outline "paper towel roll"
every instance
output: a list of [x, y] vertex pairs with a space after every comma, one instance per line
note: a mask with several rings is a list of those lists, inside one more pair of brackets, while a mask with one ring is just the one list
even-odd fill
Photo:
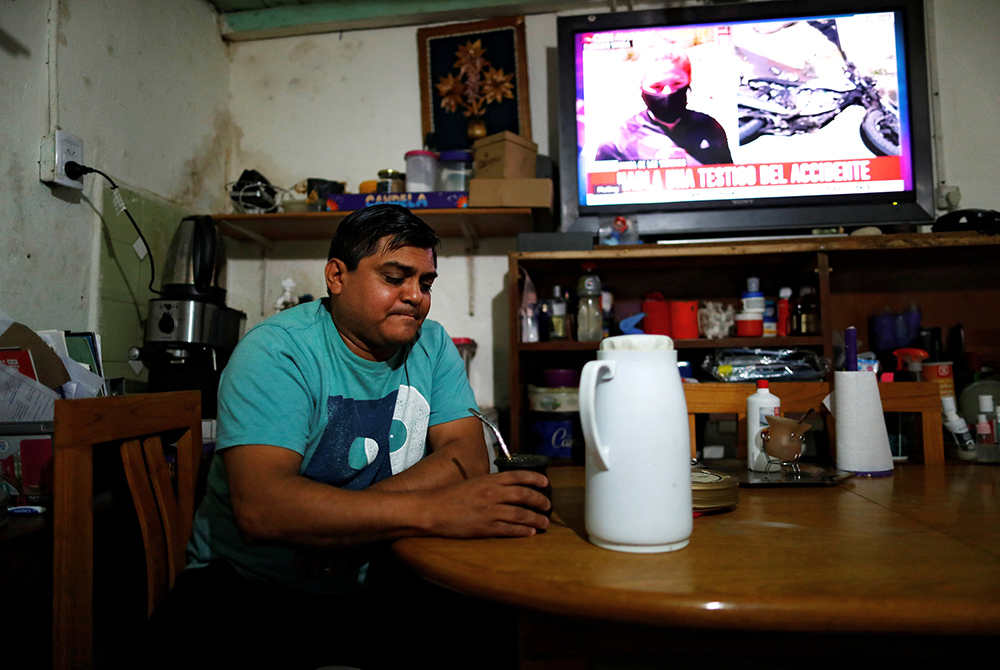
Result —
[[833, 400], [836, 423], [836, 465], [839, 469], [872, 476], [892, 475], [893, 461], [875, 373], [870, 371], [835, 371], [834, 376], [834, 387]]

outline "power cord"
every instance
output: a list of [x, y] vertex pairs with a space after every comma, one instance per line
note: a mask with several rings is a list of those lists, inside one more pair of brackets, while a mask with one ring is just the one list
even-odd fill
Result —
[[151, 274], [148, 288], [153, 294], [164, 295], [162, 291], [153, 288], [155, 277], [155, 263], [150, 247], [145, 237], [126, 206], [118, 190], [118, 186], [111, 177], [100, 170], [71, 161], [65, 163], [65, 172], [67, 177], [73, 180], [80, 180], [84, 175], [95, 173], [101, 176], [110, 183], [117, 214], [125, 213], [142, 242], [146, 250], [150, 263]]

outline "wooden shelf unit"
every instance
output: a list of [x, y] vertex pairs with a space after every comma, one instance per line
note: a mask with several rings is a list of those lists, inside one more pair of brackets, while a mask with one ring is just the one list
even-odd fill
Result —
[[[338, 225], [351, 211], [336, 212], [271, 213], [265, 214], [213, 214], [212, 218], [219, 223], [223, 233], [228, 237], [254, 242], [264, 246], [280, 241], [331, 240]], [[534, 230], [536, 220], [545, 218], [547, 211], [528, 208], [458, 208], [454, 209], [414, 209], [416, 213], [442, 237], [463, 237], [472, 244], [480, 238], [514, 236], [520, 233]]]
[[613, 289], [615, 301], [641, 301], [646, 294], [659, 290], [668, 300], [720, 301], [737, 306], [748, 276], [757, 276], [766, 296], [775, 297], [780, 286], [790, 286], [796, 293], [802, 285], [816, 286], [820, 304], [820, 333], [812, 336], [777, 338], [741, 338], [682, 340], [675, 342], [680, 358], [699, 368], [704, 356], [716, 348], [752, 347], [773, 348], [806, 347], [832, 360], [835, 334], [850, 325], [856, 326], [862, 351], [869, 347], [868, 318], [887, 308], [898, 314], [914, 303], [921, 309], [923, 326], [941, 326], [944, 333], [957, 322], [964, 326], [966, 351], [974, 351], [989, 361], [1000, 361], [1000, 272], [996, 271], [1000, 237], [966, 232], [784, 238], [715, 242], [711, 241], [596, 248], [592, 251], [518, 252], [509, 255], [508, 290], [510, 309], [510, 412], [512, 448], [520, 451], [528, 436], [527, 384], [539, 384], [538, 371], [545, 368], [578, 368], [595, 357], [598, 343], [564, 341], [521, 344], [518, 314], [525, 271], [530, 275], [540, 298], [550, 298], [554, 284], [575, 288], [584, 262], [594, 262], [600, 278]]

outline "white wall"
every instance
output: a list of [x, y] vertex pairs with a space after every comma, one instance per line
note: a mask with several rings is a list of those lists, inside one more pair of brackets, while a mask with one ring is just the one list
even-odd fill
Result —
[[[84, 193], [41, 183], [38, 178], [39, 143], [55, 123], [84, 140], [84, 162], [109, 174], [119, 184], [206, 212], [223, 208], [228, 136], [228, 63], [225, 45], [219, 36], [214, 12], [204, 0], [174, 0], [156, 3], [133, 0], [1, 0], [0, 5], [0, 227], [0, 309], [35, 328], [93, 329], [97, 325], [100, 289], [99, 264], [103, 183], [95, 176], [86, 177]], [[49, 72], [57, 78], [50, 115]], [[47, 66], [50, 46], [55, 45], [55, 69]]]
[[[256, 168], [274, 183], [287, 188], [310, 176], [346, 181], [350, 191], [385, 167], [404, 170], [404, 152], [422, 147], [416, 26], [309, 36], [232, 44], [232, 122], [236, 132], [230, 179], [236, 179], [244, 168]], [[512, 239], [484, 241], [474, 260], [474, 316], [469, 316], [467, 267], [463, 244], [458, 239], [445, 242], [439, 256], [439, 275], [433, 292], [431, 317], [441, 322], [452, 335], [475, 338], [478, 348], [469, 376], [480, 405], [507, 404], [507, 312], [504, 282], [507, 266], [506, 254], [516, 248]], [[261, 263], [259, 251], [248, 245], [230, 245], [229, 304], [249, 313], [248, 326], [271, 314], [285, 276], [297, 282], [297, 292], [325, 296], [322, 274], [328, 242], [281, 244]], [[544, 154], [549, 146], [549, 90], [554, 90], [546, 75], [546, 49], [556, 47], [555, 15], [526, 16], [532, 134]], [[263, 290], [258, 275], [264, 271]]]
[[1000, 3], [995, 0], [935, 0], [929, 17], [935, 38], [931, 48], [939, 94], [937, 101], [941, 151], [937, 158], [938, 182], [959, 187], [962, 195], [960, 206], [1000, 210], [996, 176], [1000, 165], [1000, 70], [997, 66], [1000, 61]]
[[[213, 12], [203, 0], [61, 0], [57, 31], [58, 124], [85, 139], [87, 160], [130, 187], [206, 212], [228, 208], [223, 184], [251, 166], [282, 187], [315, 176], [346, 180], [352, 188], [382, 167], [403, 168], [402, 153], [421, 144], [415, 26], [224, 45], [219, 38]], [[94, 269], [99, 246], [101, 193], [92, 177], [81, 199], [37, 180], [38, 141], [48, 130], [48, 4], [42, 0], [0, 0], [0, 209], [0, 308], [37, 328], [94, 328], [101, 282]], [[995, 177], [1000, 148], [996, 111], [1000, 102], [1000, 42], [1000, 2], [989, 0], [928, 0], [935, 38], [931, 47], [939, 90], [940, 163], [947, 183], [961, 187], [962, 206], [999, 208]], [[482, 405], [506, 403], [506, 300], [502, 286], [511, 239], [486, 241], [475, 260], [475, 317], [468, 316], [465, 256], [460, 241], [447, 241], [441, 255], [441, 279], [436, 285], [432, 313], [453, 335], [475, 337], [480, 347], [472, 366], [473, 386]], [[321, 273], [327, 242], [281, 245], [264, 262], [253, 245], [231, 244], [230, 304], [248, 312], [253, 323], [274, 303], [285, 275], [297, 278], [300, 292], [323, 293]], [[532, 131], [543, 152], [551, 152], [556, 133], [549, 121], [555, 85], [546, 74], [556, 39], [556, 17], [551, 14], [526, 17]]]

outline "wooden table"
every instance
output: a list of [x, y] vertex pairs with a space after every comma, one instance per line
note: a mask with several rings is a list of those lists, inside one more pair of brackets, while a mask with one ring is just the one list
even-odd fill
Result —
[[584, 472], [580, 467], [550, 468], [555, 514], [548, 532], [529, 538], [469, 540], [410, 538], [395, 542], [395, 553], [423, 577], [457, 591], [517, 606], [521, 614], [522, 667], [550, 667], [542, 661], [562, 658], [558, 668], [597, 652], [688, 653], [697, 657], [700, 644], [711, 650], [802, 658], [834, 642], [839, 652], [870, 659], [880, 657], [977, 657], [1000, 646], [1000, 467], [951, 464], [942, 467], [898, 466], [893, 477], [877, 479], [852, 478], [838, 486], [811, 488], [740, 488], [740, 504], [732, 511], [696, 518], [690, 546], [674, 553], [643, 555], [608, 551], [587, 542], [583, 512]]

